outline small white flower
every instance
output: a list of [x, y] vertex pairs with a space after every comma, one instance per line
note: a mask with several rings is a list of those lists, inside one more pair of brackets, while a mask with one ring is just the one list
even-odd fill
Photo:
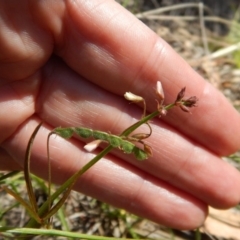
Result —
[[140, 96], [134, 94], [130, 92], [126, 92], [124, 95], [125, 99], [126, 99], [133, 102], [138, 102], [143, 101], [143, 98]]
[[103, 140], [98, 139], [100, 140], [95, 140], [85, 145], [84, 148], [86, 151], [91, 152], [93, 151], [99, 146], [102, 141]]
[[156, 93], [160, 101], [161, 99], [161, 101], [164, 100], [164, 93], [162, 85], [160, 81], [157, 81], [156, 89]]

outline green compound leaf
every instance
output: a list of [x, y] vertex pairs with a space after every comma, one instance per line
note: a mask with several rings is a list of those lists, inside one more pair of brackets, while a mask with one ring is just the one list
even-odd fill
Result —
[[104, 141], [109, 143], [112, 147], [121, 149], [124, 153], [129, 154], [133, 153], [137, 159], [138, 160], [144, 160], [148, 158], [149, 156], [148, 152], [144, 151], [144, 150], [137, 147], [133, 142], [138, 142], [138, 138], [134, 137], [129, 137], [129, 139], [125, 136], [119, 136], [106, 133], [106, 132], [94, 130], [86, 128], [80, 127], [70, 127], [64, 128], [58, 127], [51, 132], [54, 133], [66, 139], [72, 137], [74, 133], [83, 138], [87, 138], [92, 137], [95, 139]]

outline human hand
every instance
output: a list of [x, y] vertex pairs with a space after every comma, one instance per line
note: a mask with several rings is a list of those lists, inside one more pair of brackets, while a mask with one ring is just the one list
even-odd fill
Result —
[[[237, 151], [240, 145], [240, 117], [223, 96], [189, 67], [164, 41], [114, 1], [79, 1], [25, 1], [20, 4], [16, 1], [0, 1], [0, 89], [1, 169], [19, 169], [23, 164], [26, 146], [31, 134], [39, 122], [44, 121], [44, 125], [40, 130], [34, 142], [31, 163], [33, 173], [47, 179], [46, 135], [54, 128], [60, 126], [82, 126], [118, 134], [139, 119], [142, 113], [138, 106], [129, 103], [122, 97], [126, 90], [146, 98], [148, 111], [156, 110], [154, 91], [157, 80], [162, 82], [166, 98], [165, 103], [172, 102], [182, 87], [187, 86], [187, 95], [199, 97], [199, 106], [192, 110], [191, 116], [177, 109], [170, 110], [166, 117], [152, 121], [153, 135], [146, 141], [153, 147], [153, 156], [146, 161], [140, 162], [118, 151], [105, 157], [80, 178], [75, 189], [146, 218], [171, 227], [183, 229], [195, 228], [202, 224], [207, 214], [207, 205], [219, 208], [228, 208], [238, 203], [240, 199], [240, 173], [218, 157]], [[50, 145], [53, 181], [60, 184], [87, 163], [94, 155], [83, 150], [84, 143], [78, 139], [68, 141], [58, 138], [51, 138]]]

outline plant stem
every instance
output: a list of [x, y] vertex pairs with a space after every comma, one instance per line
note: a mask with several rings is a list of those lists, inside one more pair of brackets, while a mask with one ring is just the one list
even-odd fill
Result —
[[[146, 123], [150, 120], [160, 115], [159, 111], [156, 111], [144, 117], [140, 120], [131, 126], [129, 127], [125, 130], [124, 130], [120, 136], [127, 136], [135, 130], [142, 125]], [[174, 107], [175, 106], [174, 103], [172, 104], [170, 104], [164, 107], [165, 110], [168, 110]]]
[[[65, 182], [60, 186], [56, 192], [52, 194], [53, 195], [49, 198], [52, 199], [50, 201], [54, 201], [58, 196], [64, 192], [64, 195], [56, 205], [49, 211], [48, 210], [49, 201], [45, 202], [39, 210], [39, 216], [44, 217], [42, 218], [46, 219], [50, 218], [53, 214], [57, 212], [64, 202], [78, 179], [80, 177], [95, 164], [103, 157], [110, 152], [113, 148], [110, 144], [89, 162], [85, 165], [77, 172], [73, 175]], [[143, 124], [147, 123], [147, 122], [160, 114], [158, 110], [146, 116], [139, 121], [129, 127], [120, 134], [120, 136], [127, 136]], [[39, 225], [34, 219], [30, 219], [30, 220], [26, 226], [31, 228], [36, 227]], [[174, 104], [170, 104], [166, 106], [163, 109], [168, 110], [175, 106]]]

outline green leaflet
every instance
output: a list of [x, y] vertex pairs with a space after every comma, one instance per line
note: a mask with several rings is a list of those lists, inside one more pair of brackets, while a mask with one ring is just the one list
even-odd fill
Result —
[[124, 140], [122, 140], [122, 142], [121, 147], [124, 152], [124, 153], [131, 154], [136, 146], [132, 143], [128, 141]]
[[116, 148], [119, 147], [117, 148], [121, 148], [123, 140], [118, 136], [113, 135], [109, 135], [108, 141], [110, 144], [112, 146]]
[[135, 146], [133, 150], [133, 152], [135, 156], [137, 159], [137, 160], [141, 161], [147, 159], [148, 158], [148, 154], [143, 150]]
[[104, 141], [108, 141], [109, 143], [109, 134], [106, 133], [101, 131], [93, 131], [93, 137], [96, 139], [100, 139]]
[[60, 128], [56, 128], [52, 131], [63, 138], [68, 139], [66, 138], [71, 138], [74, 132], [74, 129], [72, 128], [62, 128], [58, 127]]
[[76, 127], [74, 128], [73, 128], [75, 133], [79, 136], [83, 137], [84, 138], [88, 138], [92, 136], [93, 135], [93, 131], [91, 129]]

